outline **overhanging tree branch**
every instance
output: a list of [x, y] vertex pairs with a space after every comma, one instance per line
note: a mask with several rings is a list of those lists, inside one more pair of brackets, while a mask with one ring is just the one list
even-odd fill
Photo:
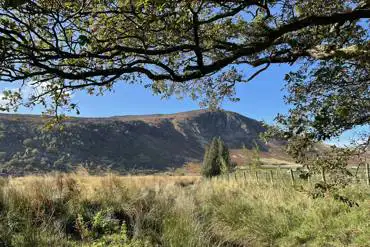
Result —
[[[1, 81], [41, 84], [52, 78], [48, 83], [61, 85], [69, 90], [78, 90], [86, 88], [110, 86], [131, 74], [130, 80], [147, 80], [162, 87], [165, 95], [180, 91], [191, 93], [199, 91], [208, 95], [231, 96], [237, 82], [248, 81], [255, 78], [273, 64], [292, 64], [298, 61], [327, 61], [336, 60], [348, 63], [367, 63], [369, 47], [369, 32], [359, 20], [370, 18], [370, 9], [368, 4], [359, 4], [356, 8], [357, 1], [344, 1], [335, 0], [323, 7], [321, 1], [299, 2], [293, 5], [288, 1], [245, 0], [227, 1], [136, 1], [135, 4], [126, 2], [102, 3], [98, 6], [94, 0], [69, 2], [59, 1], [57, 7], [48, 5], [45, 0], [35, 0], [12, 7], [0, 9], [0, 30], [2, 62], [0, 68], [0, 77]], [[242, 78], [241, 69], [264, 66], [248, 78]], [[342, 33], [330, 31], [334, 28]]]

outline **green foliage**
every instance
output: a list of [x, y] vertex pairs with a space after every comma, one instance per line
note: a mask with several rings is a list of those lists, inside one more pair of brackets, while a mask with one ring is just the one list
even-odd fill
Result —
[[[127, 232], [127, 227], [124, 221], [122, 224], [118, 219], [115, 219], [113, 213], [114, 213], [112, 208], [107, 208], [109, 209], [100, 210], [92, 217], [91, 222], [85, 222], [82, 215], [78, 214], [76, 221], [76, 227], [83, 241], [83, 246], [102, 247], [106, 246], [117, 247], [131, 247], [148, 246], [148, 243], [136, 240], [132, 240], [128, 239]], [[80, 243], [76, 243], [76, 246], [80, 246]]]
[[[71, 97], [73, 90], [85, 90], [87, 94], [100, 95], [111, 90], [118, 81], [133, 83], [145, 82], [144, 86], [152, 89], [154, 93], [166, 98], [172, 95], [180, 97], [189, 96], [204, 106], [218, 108], [225, 98], [235, 102], [239, 100], [236, 96], [236, 85], [253, 79], [274, 64], [293, 64], [299, 61], [303, 66], [299, 70], [287, 75], [288, 93], [287, 100], [293, 108], [288, 117], [289, 121], [296, 124], [303, 116], [318, 138], [324, 139], [340, 133], [346, 129], [369, 121], [368, 112], [369, 31], [368, 22], [370, 4], [366, 1], [352, 0], [344, 1], [340, 0], [324, 1], [320, 0], [296, 1], [271, 0], [267, 1], [175, 1], [137, 0], [133, 3], [127, 0], [105, 1], [58, 1], [54, 5], [45, 0], [4, 0], [0, 2], [5, 12], [0, 17], [1, 38], [0, 60], [4, 62], [0, 68], [0, 81], [19, 83], [21, 88], [2, 92], [0, 109], [7, 111], [15, 110], [22, 106], [30, 107], [41, 105], [47, 115], [61, 116], [70, 110], [79, 113], [78, 107]], [[51, 119], [49, 127], [59, 123]], [[36, 90], [23, 90], [25, 86]], [[255, 69], [247, 76], [250, 68]]]
[[289, 93], [286, 98], [287, 103], [294, 106], [286, 116], [279, 116], [277, 120], [281, 124], [289, 131], [290, 135], [299, 135], [303, 133], [307, 133], [314, 139], [318, 141], [325, 140], [339, 135], [344, 131], [359, 126], [369, 124], [369, 117], [367, 109], [370, 108], [369, 98], [370, 94], [368, 81], [369, 77], [370, 64], [360, 58], [352, 63], [348, 64], [341, 59], [334, 61], [321, 61], [317, 67], [312, 67], [302, 66], [299, 71], [290, 73], [286, 77], [286, 87]]
[[[355, 174], [349, 171], [349, 167], [354, 164], [352, 162], [355, 160], [358, 167], [365, 164], [370, 140], [368, 134], [370, 133], [365, 133], [364, 138], [359, 140], [346, 147], [328, 146], [317, 140], [314, 133], [304, 131], [299, 133], [285, 129], [286, 125], [279, 125], [269, 128], [268, 130], [264, 135], [269, 138], [273, 138], [277, 139], [286, 140], [286, 152], [293, 157], [298, 164], [302, 164], [305, 169], [308, 169], [308, 174], [320, 174], [324, 173], [325, 180], [330, 185], [336, 185], [333, 188], [337, 186], [346, 186], [351, 181], [355, 179], [357, 174]], [[295, 128], [292, 125], [291, 128]]]
[[211, 177], [229, 173], [234, 168], [232, 163], [231, 163], [229, 151], [225, 144], [220, 137], [216, 138], [215, 136], [205, 150], [203, 163], [202, 168], [202, 175], [206, 177]]

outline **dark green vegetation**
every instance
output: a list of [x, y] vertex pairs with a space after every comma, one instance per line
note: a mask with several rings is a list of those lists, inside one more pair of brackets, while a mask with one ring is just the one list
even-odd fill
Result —
[[228, 148], [220, 137], [216, 138], [216, 137], [206, 146], [202, 167], [202, 175], [206, 177], [212, 177], [224, 174], [230, 173], [233, 168], [233, 163], [231, 162], [229, 150]]
[[[240, 178], [227, 180], [219, 178], [205, 181], [176, 183], [185, 178], [161, 177], [99, 177], [70, 175], [66, 176], [59, 175], [54, 177], [29, 177], [7, 180], [0, 180], [0, 245], [20, 247], [29, 246], [90, 246], [139, 247], [143, 246], [188, 247], [257, 247], [278, 246], [287, 247], [303, 246], [314, 247], [318, 246], [335, 247], [349, 246], [356, 247], [366, 247], [370, 245], [370, 229], [369, 225], [370, 209], [370, 194], [369, 187], [364, 185], [352, 185], [339, 191], [341, 195], [359, 204], [350, 206], [331, 196], [313, 198], [308, 192], [311, 187], [306, 184], [302, 188], [279, 182], [273, 185], [260, 180], [258, 186], [255, 180], [249, 177], [245, 180]], [[166, 183], [157, 186], [161, 178]]]
[[220, 136], [230, 148], [240, 148], [244, 145], [251, 149], [256, 139], [263, 150], [267, 151], [269, 147], [258, 140], [259, 134], [265, 130], [261, 123], [235, 113], [219, 111], [213, 112], [199, 111], [168, 115], [134, 116], [94, 119], [74, 118], [65, 122], [64, 130], [43, 130], [44, 125], [41, 117], [35, 116], [7, 115], [0, 115], [0, 168], [4, 173], [16, 174], [55, 171], [71, 171], [80, 165], [92, 171], [99, 171], [110, 170], [124, 172], [136, 169], [147, 170], [163, 170], [169, 167], [179, 167], [189, 161], [201, 162], [204, 151], [204, 146], [215, 136]]

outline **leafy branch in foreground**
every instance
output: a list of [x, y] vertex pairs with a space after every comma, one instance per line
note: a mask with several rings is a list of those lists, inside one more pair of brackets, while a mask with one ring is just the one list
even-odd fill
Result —
[[[3, 1], [3, 7], [0, 11], [1, 70], [0, 77], [2, 81], [16, 82], [31, 86], [34, 90], [26, 100], [28, 105], [41, 104], [48, 105], [52, 102], [56, 104], [69, 105], [65, 93], [83, 89], [92, 94], [101, 93], [110, 88], [118, 81], [134, 82], [145, 81], [154, 92], [166, 96], [175, 93], [185, 93], [204, 100], [208, 103], [207, 97], [234, 97], [234, 88], [236, 83], [251, 80], [275, 63], [284, 63], [293, 64], [299, 61], [331, 61], [335, 59], [342, 61], [365, 61], [368, 57], [368, 31], [361, 21], [370, 17], [369, 3], [357, 0], [349, 1], [335, 0], [325, 4], [321, 1], [252, 0], [224, 1], [143, 1], [111, 0], [102, 2], [97, 0], [57, 1], [32, 0], [15, 2]], [[246, 68], [250, 68], [250, 76], [244, 76]]]
[[340, 134], [345, 130], [369, 123], [370, 98], [369, 94], [370, 48], [369, 31], [370, 1], [352, 0], [348, 1], [336, 0], [331, 1], [261, 0], [186, 1], [140, 0], [135, 1], [123, 0], [84, 0], [70, 1], [22, 0], [14, 1], [2, 0], [0, 12], [0, 79], [7, 89], [0, 97], [1, 110], [12, 111], [21, 106], [32, 107], [38, 105], [43, 105], [48, 115], [62, 115], [67, 111], [80, 111], [73, 101], [74, 92], [83, 90], [92, 95], [99, 95], [114, 88], [117, 82], [140, 83], [162, 97], [189, 95], [204, 106], [216, 107], [226, 98], [237, 101], [235, 88], [238, 83], [251, 81], [275, 64], [301, 65], [298, 71], [289, 73], [286, 77], [288, 95], [286, 100], [292, 107], [288, 115], [277, 118], [293, 136], [305, 133], [318, 142]]
[[[296, 162], [300, 164], [309, 171], [309, 174], [322, 174], [324, 183], [335, 186], [345, 186], [351, 181], [358, 179], [357, 177], [360, 166], [365, 166], [370, 143], [369, 133], [366, 133], [355, 142], [354, 141], [351, 145], [339, 147], [334, 145], [326, 145], [316, 139], [312, 133], [303, 132], [298, 134], [292, 134], [291, 131], [286, 129], [286, 125], [277, 125], [269, 128], [262, 136], [267, 139], [278, 139], [286, 141], [286, 152], [294, 158]], [[356, 164], [357, 168], [355, 172], [349, 168], [351, 164]]]

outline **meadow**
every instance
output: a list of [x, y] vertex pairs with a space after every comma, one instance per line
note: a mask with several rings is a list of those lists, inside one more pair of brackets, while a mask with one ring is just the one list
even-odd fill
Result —
[[104, 176], [95, 176], [81, 174], [60, 174], [14, 178], [4, 178], [0, 180], [0, 246], [171, 246], [178, 247], [203, 246], [366, 246], [370, 246], [370, 187], [365, 184], [354, 184], [338, 190], [339, 194], [358, 204], [351, 207], [329, 194], [315, 198], [310, 194], [313, 184], [306, 182], [302, 183], [298, 181], [294, 184], [289, 181], [261, 179], [257, 180], [252, 174], [233, 176], [208, 180], [195, 176], [119, 176], [111, 174]]

